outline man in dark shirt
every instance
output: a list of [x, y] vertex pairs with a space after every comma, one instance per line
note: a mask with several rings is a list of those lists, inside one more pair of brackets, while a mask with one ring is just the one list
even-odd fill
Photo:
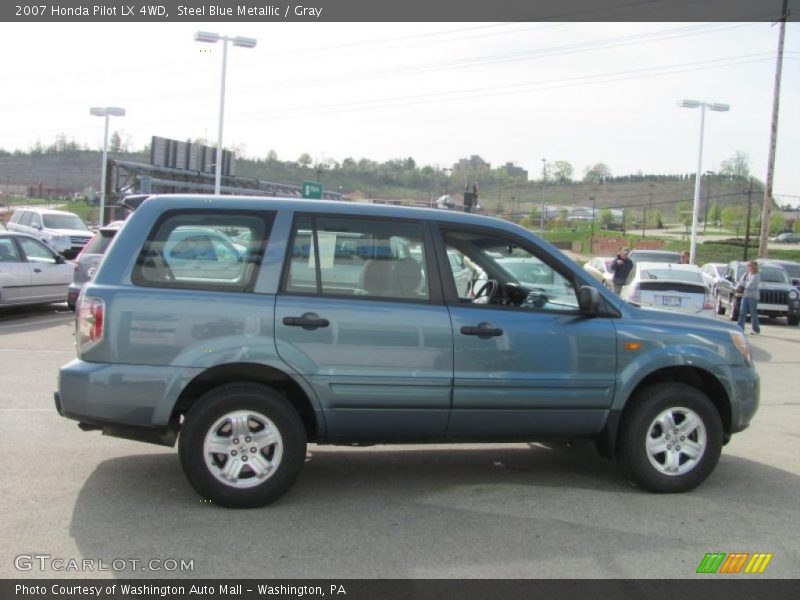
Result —
[[634, 266], [634, 262], [629, 259], [629, 248], [625, 247], [621, 251], [611, 265], [611, 270], [613, 274], [613, 285], [614, 293], [619, 295], [628, 278], [628, 277]]

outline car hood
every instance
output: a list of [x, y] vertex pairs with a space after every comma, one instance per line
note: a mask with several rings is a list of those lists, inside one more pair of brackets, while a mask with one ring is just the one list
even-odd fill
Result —
[[708, 316], [696, 316], [688, 314], [645, 307], [637, 307], [629, 304], [628, 308], [634, 320], [638, 323], [661, 327], [665, 326], [686, 329], [700, 329], [718, 332], [733, 330], [741, 331], [735, 323], [715, 319]]

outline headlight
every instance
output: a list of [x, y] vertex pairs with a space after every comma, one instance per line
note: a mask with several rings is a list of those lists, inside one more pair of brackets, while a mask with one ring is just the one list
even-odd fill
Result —
[[734, 345], [741, 355], [746, 365], [752, 366], [753, 364], [751, 349], [749, 342], [743, 332], [729, 331], [731, 338]]
[[795, 290], [791, 290], [789, 293], [789, 298], [793, 300], [797, 299], [798, 297], [798, 292]]

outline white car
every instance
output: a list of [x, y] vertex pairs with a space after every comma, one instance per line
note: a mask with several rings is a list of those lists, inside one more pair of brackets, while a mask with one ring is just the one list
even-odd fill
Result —
[[584, 265], [584, 269], [594, 277], [598, 281], [604, 285], [607, 289], [613, 289], [613, 278], [614, 274], [611, 270], [611, 267], [615, 259], [612, 257], [596, 257], [591, 259]]
[[623, 287], [620, 296], [631, 303], [636, 305], [689, 314], [714, 317], [712, 297], [701, 270], [696, 265], [646, 262], [637, 262], [628, 283]]
[[7, 224], [7, 230], [28, 234], [40, 240], [59, 253], [70, 259], [75, 257], [94, 235], [78, 216], [73, 213], [37, 207], [17, 208]]
[[706, 263], [701, 267], [701, 271], [713, 297], [715, 288], [719, 280], [723, 279], [728, 265], [724, 263]]
[[72, 279], [74, 266], [66, 262], [65, 258], [34, 238], [25, 234], [4, 231], [0, 236], [0, 306], [62, 302], [67, 301], [67, 289]]

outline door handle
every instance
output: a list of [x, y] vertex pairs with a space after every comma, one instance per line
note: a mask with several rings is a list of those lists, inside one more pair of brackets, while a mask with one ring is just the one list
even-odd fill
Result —
[[328, 327], [330, 323], [328, 319], [321, 318], [316, 314], [312, 312], [308, 312], [299, 317], [293, 316], [288, 316], [283, 318], [283, 324], [289, 326], [296, 326], [308, 330], [313, 330], [322, 327]]
[[495, 328], [489, 323], [484, 322], [474, 326], [462, 326], [460, 330], [463, 335], [475, 335], [483, 339], [487, 339], [491, 337], [495, 337], [503, 335], [503, 330], [500, 328]]
[[35, 268], [32, 270], [36, 273], [40, 273], [43, 271], [39, 268]]

